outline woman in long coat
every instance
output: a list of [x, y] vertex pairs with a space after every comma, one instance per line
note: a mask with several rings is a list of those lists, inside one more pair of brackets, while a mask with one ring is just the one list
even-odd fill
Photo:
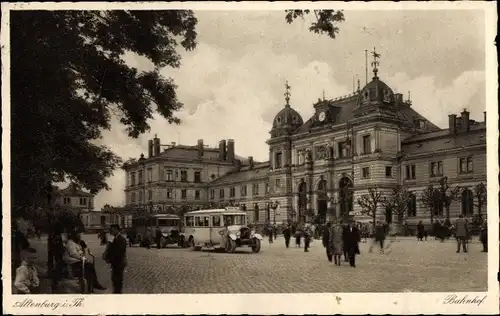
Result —
[[331, 229], [330, 234], [329, 247], [334, 260], [334, 264], [340, 266], [341, 262], [341, 257], [344, 252], [343, 237], [343, 227], [337, 223], [335, 223]]

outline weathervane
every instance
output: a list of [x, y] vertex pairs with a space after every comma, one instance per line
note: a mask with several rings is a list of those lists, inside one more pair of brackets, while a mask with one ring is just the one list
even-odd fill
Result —
[[378, 70], [377, 66], [379, 66], [379, 62], [380, 61], [376, 60], [382, 56], [380, 54], [376, 52], [375, 47], [374, 48], [373, 52], [371, 52], [372, 56], [373, 56], [374, 60], [371, 64], [374, 68], [373, 69], [374, 75], [374, 79], [379, 77], [377, 77]]
[[323, 100], [324, 102], [325, 100], [325, 92], [324, 88], [322, 92]]
[[291, 87], [288, 83], [288, 81], [286, 81], [285, 86], [286, 91], [285, 92], [284, 97], [285, 95], [286, 106], [290, 106], [289, 102], [290, 100], [291, 92], [290, 94]]

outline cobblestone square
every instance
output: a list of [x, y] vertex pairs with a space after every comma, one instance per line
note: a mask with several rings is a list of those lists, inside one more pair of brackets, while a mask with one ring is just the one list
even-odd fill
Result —
[[[315, 240], [311, 245], [310, 252], [305, 253], [302, 248], [285, 248], [283, 238], [278, 238], [273, 245], [264, 240], [261, 253], [253, 254], [250, 249], [240, 248], [235, 254], [219, 253], [208, 251], [195, 252], [188, 249], [149, 249], [134, 247], [127, 249], [128, 265], [125, 274], [125, 293], [274, 293], [327, 292], [435, 292], [458, 291], [487, 291], [487, 254], [481, 252], [481, 246], [476, 240], [469, 244], [469, 253], [455, 253], [456, 245], [452, 239], [443, 243], [430, 239], [425, 242], [418, 242], [412, 238], [396, 238], [384, 255], [375, 247], [372, 253], [367, 252], [371, 241], [360, 243], [361, 254], [357, 258], [357, 268], [351, 268], [346, 261], [339, 267], [333, 265], [328, 262], [320, 240]], [[99, 243], [96, 237], [88, 235], [84, 237], [96, 258], [96, 267], [102, 283], [110, 289], [111, 285], [109, 267], [102, 261], [101, 256], [104, 249]], [[33, 241], [40, 249], [41, 260], [46, 254], [45, 247], [39, 242]]]

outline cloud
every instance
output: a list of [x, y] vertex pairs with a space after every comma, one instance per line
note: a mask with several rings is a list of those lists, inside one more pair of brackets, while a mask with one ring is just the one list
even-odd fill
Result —
[[[348, 47], [339, 47], [340, 43], [351, 45], [345, 38], [337, 42], [318, 37], [306, 31], [283, 35], [276, 23], [267, 24], [283, 17], [261, 13], [248, 15], [239, 13], [237, 17], [233, 15], [204, 14], [199, 16], [199, 46], [192, 52], [182, 52], [182, 66], [178, 69], [162, 69], [163, 76], [175, 78], [179, 100], [184, 103], [184, 109], [176, 115], [182, 119], [181, 125], [170, 125], [157, 114], [151, 122], [151, 133], [134, 140], [127, 137], [122, 127], [115, 118], [112, 125], [113, 129], [104, 133], [103, 141], [125, 160], [147, 152], [147, 141], [156, 133], [163, 144], [176, 142], [195, 146], [197, 139], [204, 139], [205, 144], [215, 146], [220, 139], [234, 139], [237, 153], [242, 156], [252, 156], [257, 160], [268, 160], [268, 148], [265, 142], [268, 138], [274, 116], [284, 105], [284, 84], [286, 79], [292, 87], [291, 104], [306, 120], [314, 113], [312, 104], [325, 93], [327, 98], [335, 98], [352, 92], [352, 78], [356, 71], [346, 71], [346, 67], [360, 63], [359, 56], [354, 56]], [[384, 61], [380, 76], [396, 92], [405, 93], [411, 91], [413, 106], [417, 111], [441, 127], [446, 127], [449, 113], [458, 113], [464, 108], [469, 108], [472, 119], [481, 120], [485, 106], [485, 72], [481, 70], [467, 68], [448, 80], [439, 72], [434, 72], [432, 63], [423, 63], [429, 58], [427, 49], [412, 49], [411, 55], [423, 62], [420, 68], [413, 64], [407, 68], [396, 58]], [[99, 193], [95, 202], [97, 210], [106, 203], [123, 206], [124, 201], [125, 173], [121, 170], [117, 170], [108, 181], [113, 190]], [[150, 63], [143, 58], [129, 54], [125, 57], [131, 65], [141, 69], [151, 67]], [[255, 26], [252, 32], [238, 33], [244, 23]], [[401, 32], [393, 31], [405, 37], [411, 35], [411, 30], [402, 26]], [[353, 18], [356, 28], [361, 29], [361, 24]], [[361, 51], [361, 64], [364, 64], [364, 50]], [[327, 43], [335, 46], [334, 50], [327, 47]], [[333, 55], [324, 53], [329, 48]], [[391, 73], [396, 64], [399, 69]], [[453, 54], [460, 55], [462, 51], [458, 50]], [[361, 46], [356, 39], [351, 41]], [[322, 51], [319, 55], [310, 52]], [[304, 27], [298, 24], [292, 28]], [[455, 56], [451, 60], [461, 60]], [[403, 46], [397, 46], [400, 52]]]

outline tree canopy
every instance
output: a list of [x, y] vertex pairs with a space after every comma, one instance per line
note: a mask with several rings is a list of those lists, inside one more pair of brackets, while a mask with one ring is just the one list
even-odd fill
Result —
[[377, 187], [368, 189], [368, 194], [362, 195], [357, 201], [361, 209], [361, 213], [368, 216], [372, 217], [373, 224], [375, 227], [376, 222], [378, 207], [382, 205], [384, 198], [381, 191]]
[[[179, 45], [189, 50], [196, 47], [196, 19], [192, 11], [171, 10], [167, 11], [11, 11], [11, 79], [12, 189], [14, 205], [31, 207], [34, 203], [45, 198], [44, 190], [48, 181], [61, 181], [66, 177], [95, 193], [108, 187], [106, 180], [122, 161], [108, 147], [95, 144], [101, 138], [103, 130], [110, 129], [111, 115], [117, 115], [130, 137], [137, 137], [149, 129], [148, 121], [156, 111], [172, 123], [179, 123], [179, 119], [173, 114], [183, 106], [176, 97], [176, 87], [172, 79], [162, 77], [159, 72], [160, 67], [180, 67], [180, 56], [176, 49]], [[126, 64], [121, 56], [128, 52], [133, 52], [150, 60], [156, 67], [154, 71], [142, 72]]]
[[404, 217], [408, 210], [408, 204], [412, 196], [410, 192], [404, 187], [399, 185], [392, 189], [391, 196], [387, 197], [382, 200], [382, 205], [396, 214], [398, 222], [401, 224], [404, 218]]

